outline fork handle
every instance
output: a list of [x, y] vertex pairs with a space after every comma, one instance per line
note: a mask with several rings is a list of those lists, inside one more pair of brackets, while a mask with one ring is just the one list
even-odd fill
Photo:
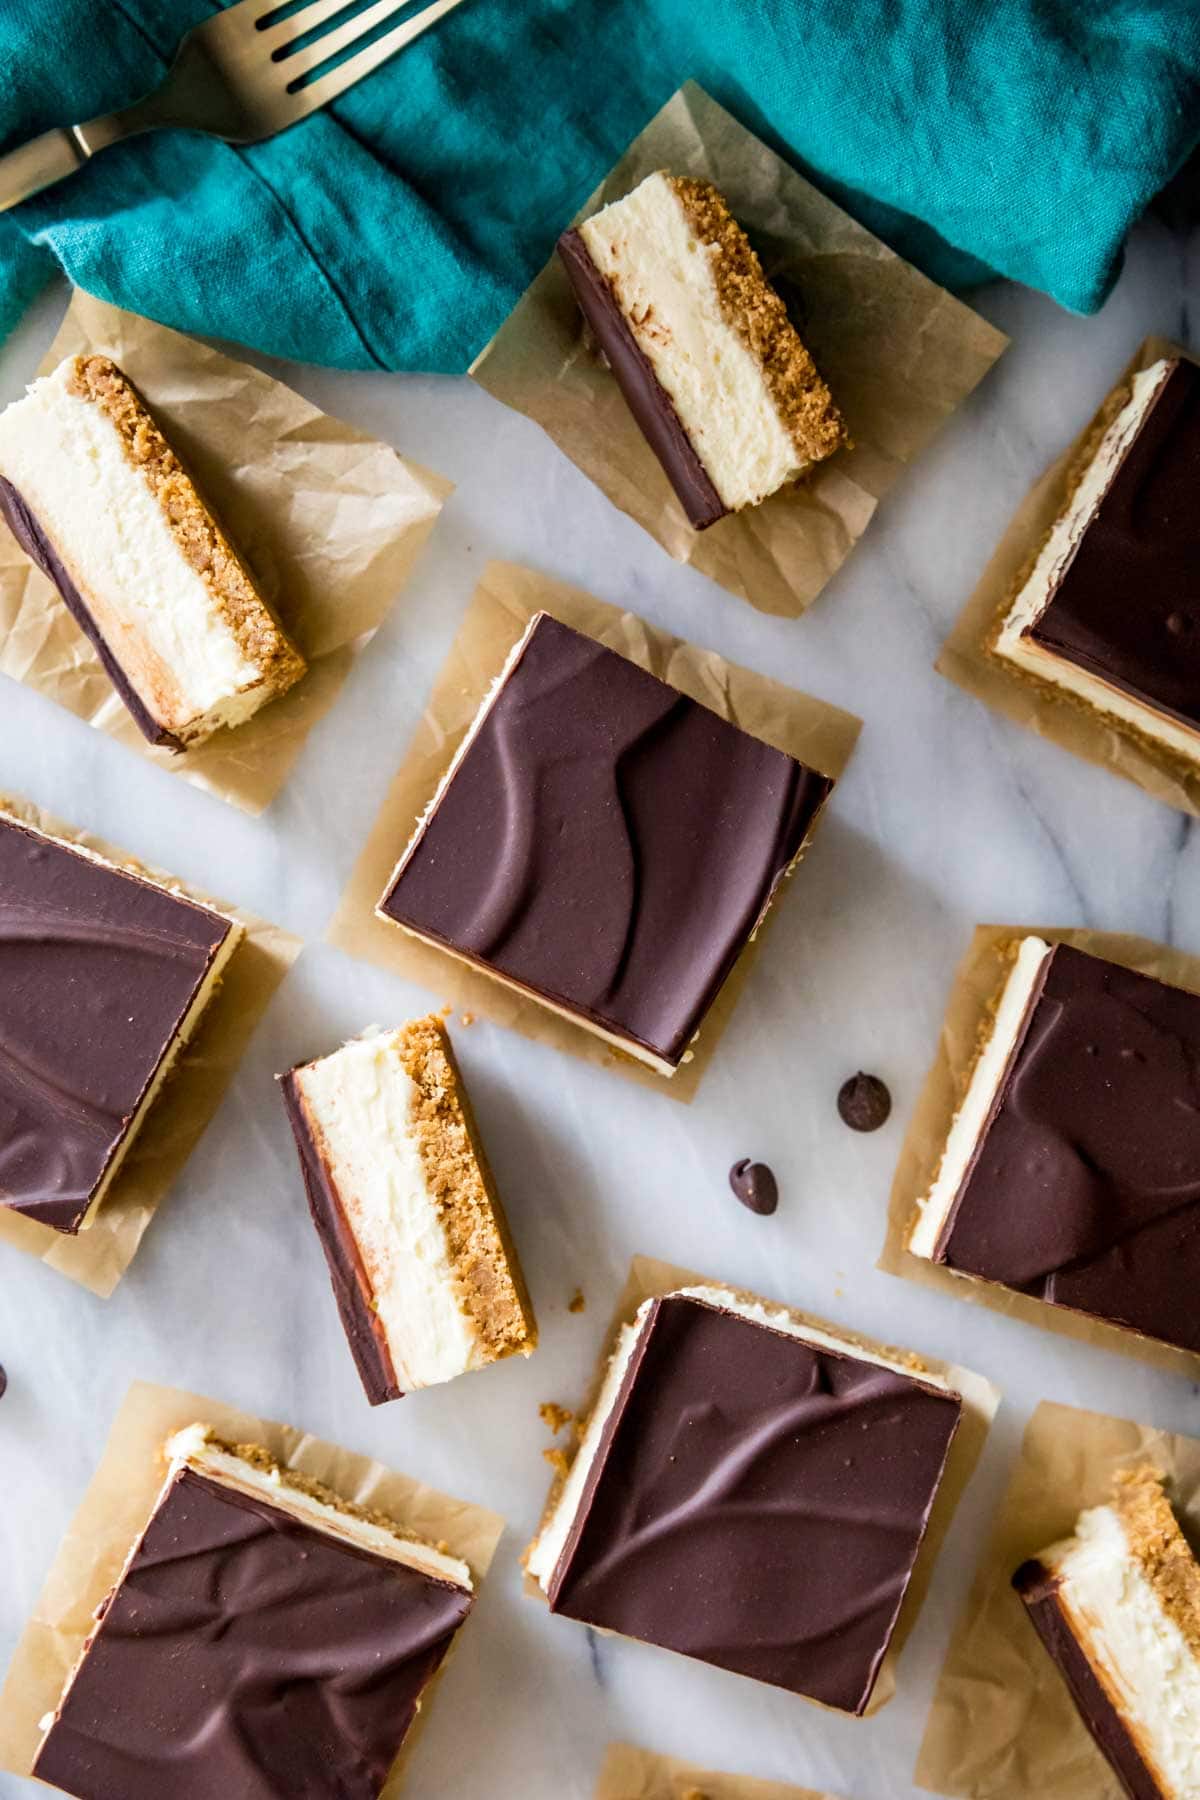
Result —
[[50, 130], [0, 157], [0, 212], [5, 211], [27, 198], [74, 173], [99, 150], [154, 123], [145, 107], [133, 107], [118, 113], [100, 117], [84, 124]]

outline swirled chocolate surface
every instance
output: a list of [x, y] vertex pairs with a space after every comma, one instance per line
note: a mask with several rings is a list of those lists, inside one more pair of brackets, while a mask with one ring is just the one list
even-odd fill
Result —
[[670, 1296], [655, 1302], [644, 1325], [549, 1590], [552, 1610], [739, 1672], [854, 1713], [863, 1712], [896, 1622], [962, 1408], [960, 1398], [852, 1355], [837, 1354], [695, 1299]]
[[1031, 634], [1037, 643], [1186, 724], [1200, 726], [1200, 501], [1200, 368], [1188, 360], [1176, 362]]
[[231, 925], [222, 916], [131, 874], [97, 862], [61, 843], [0, 817], [0, 1198], [0, 1202], [62, 1231], [75, 1231]]
[[466, 1590], [329, 1536], [270, 1505], [184, 1469], [168, 1489], [116, 1591], [36, 1762], [36, 1775], [85, 1800], [376, 1800], [424, 1692], [473, 1602]]
[[392, 919], [674, 1063], [679, 1059], [802, 844], [833, 782], [731, 724], [629, 661], [547, 615], [541, 616], [380, 909]]
[[936, 1258], [955, 1269], [1194, 1350], [1200, 1345], [1200, 997], [1062, 944], [1054, 947], [976, 1152], [937, 1247]]

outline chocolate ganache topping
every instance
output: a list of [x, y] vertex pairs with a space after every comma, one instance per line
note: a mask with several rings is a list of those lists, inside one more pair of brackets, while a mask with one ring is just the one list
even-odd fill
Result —
[[805, 837], [833, 782], [731, 724], [614, 652], [547, 615], [541, 616], [380, 908], [385, 915], [676, 1063], [805, 841]]
[[1162, 1800], [1162, 1790], [1073, 1631], [1060, 1603], [1057, 1579], [1034, 1559], [1020, 1566], [1012, 1581], [1026, 1607], [1032, 1624], [1067, 1685], [1082, 1720], [1098, 1747], [1118, 1774], [1131, 1800]]
[[159, 724], [129, 679], [49, 537], [21, 494], [7, 479], [0, 477], [0, 512], [19, 545], [55, 587], [71, 615], [92, 644], [110, 680], [143, 736], [151, 743], [176, 750], [184, 748], [179, 739]]
[[1200, 726], [1200, 452], [1200, 367], [1183, 359], [1173, 367], [1031, 635], [1040, 644], [1185, 723]]
[[301, 1166], [310, 1213], [323, 1250], [342, 1325], [369, 1402], [374, 1406], [402, 1397], [384, 1328], [373, 1306], [373, 1290], [354, 1236], [343, 1214], [336, 1187], [325, 1157], [311, 1128], [293, 1070], [279, 1079]]
[[0, 1194], [0, 1202], [65, 1232], [76, 1231], [123, 1135], [231, 925], [221, 915], [0, 817]]
[[702, 1301], [670, 1295], [655, 1302], [639, 1338], [549, 1591], [553, 1611], [687, 1654], [857, 1714], [864, 1710], [895, 1625], [961, 1412], [961, 1398], [852, 1355], [831, 1352]]
[[36, 1776], [86, 1800], [376, 1800], [424, 1692], [473, 1602], [469, 1591], [331, 1537], [270, 1505], [184, 1469], [149, 1523], [127, 1573], [108, 1602], [95, 1637], [37, 1757]]
[[1053, 948], [981, 1141], [937, 1247], [937, 1258], [952, 1268], [1129, 1327], [1190, 1350], [1200, 1347], [1200, 997], [1064, 945]]

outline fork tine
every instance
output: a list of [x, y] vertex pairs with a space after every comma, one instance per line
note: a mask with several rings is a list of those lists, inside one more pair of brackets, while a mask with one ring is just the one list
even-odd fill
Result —
[[[434, 0], [417, 16], [401, 22], [391, 31], [303, 89], [288, 95], [289, 122], [301, 119], [329, 102], [375, 70], [461, 4], [463, 0]], [[302, 58], [286, 59], [279, 67], [287, 71], [289, 79]], [[388, 0], [392, 11], [397, 10], [397, 0]], [[355, 24], [369, 16], [363, 13]], [[408, 4], [408, 0], [399, 0], [399, 4]]]
[[[297, 79], [347, 48], [393, 15], [411, 6], [415, 0], [375, 0], [372, 4], [340, 25], [336, 25], [298, 53], [281, 58], [277, 66], [279, 74], [289, 87]], [[302, 13], [290, 23], [297, 23], [305, 17]]]
[[354, 2], [351, 0], [307, 0], [307, 4], [298, 12], [258, 31], [258, 42], [273, 52], [328, 21]]

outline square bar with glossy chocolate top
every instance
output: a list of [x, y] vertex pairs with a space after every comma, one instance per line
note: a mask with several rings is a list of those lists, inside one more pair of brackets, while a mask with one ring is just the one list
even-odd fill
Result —
[[1200, 368], [1186, 359], [1164, 358], [1137, 372], [1113, 400], [1108, 426], [1077, 467], [1068, 501], [1021, 579], [991, 644], [993, 653], [1017, 671], [1049, 684], [1092, 710], [1192, 764], [1200, 764], [1200, 412]]
[[428, 1687], [474, 1601], [468, 1565], [407, 1533], [398, 1522], [349, 1503], [328, 1488], [279, 1464], [261, 1446], [229, 1446], [201, 1424], [177, 1433], [166, 1446], [168, 1471], [151, 1516], [107, 1598], [44, 1731], [33, 1773], [81, 1800], [351, 1800], [378, 1800]]
[[804, 848], [833, 781], [747, 733], [605, 646], [540, 612], [515, 646], [403, 854], [378, 908], [379, 916], [489, 972], [666, 1075], [674, 1074], [725, 980]]
[[322, 1244], [347, 1338], [368, 1398], [375, 1405], [536, 1347], [538, 1330], [449, 1037], [439, 1017], [431, 1015], [390, 1032], [373, 1032], [280, 1078], [300, 1160], [313, 1221]]
[[0, 814], [0, 1203], [60, 1231], [73, 1234], [91, 1223], [173, 1064], [196, 1027], [243, 932], [241, 924], [149, 878]]
[[759, 503], [846, 442], [844, 426], [832, 398], [749, 241], [719, 192], [709, 182], [659, 171], [647, 176], [634, 190], [563, 235], [557, 249], [582, 311], [612, 369], [634, 418], [673, 486], [694, 529], [704, 529], [729, 513]]
[[555, 1496], [526, 1563], [556, 1613], [670, 1649], [860, 1715], [865, 1710], [893, 1634], [964, 1405], [946, 1382], [722, 1287], [697, 1286], [646, 1301], [620, 1335], [571, 1469]]
[[1132, 1800], [1195, 1800], [1200, 1793], [1200, 1564], [1178, 1524], [1158, 1471], [1144, 1466], [1119, 1474], [1111, 1501], [1082, 1513], [1071, 1538], [1047, 1548], [1019, 1568], [1012, 1579], [1044, 1646], [1068, 1686], [1081, 1719]]
[[963, 1276], [996, 1283], [1200, 1354], [1200, 996], [1079, 950], [1030, 935], [1015, 941], [1009, 974], [995, 1004], [933, 1185], [921, 1202], [910, 1233], [909, 1249]]
[[286, 691], [304, 673], [305, 664], [137, 391], [111, 359], [96, 355], [70, 357], [0, 414], [0, 511], [24, 551], [52, 582], [94, 648], [134, 722], [150, 742], [179, 751], [199, 743], [221, 727], [241, 724], [267, 702]]

